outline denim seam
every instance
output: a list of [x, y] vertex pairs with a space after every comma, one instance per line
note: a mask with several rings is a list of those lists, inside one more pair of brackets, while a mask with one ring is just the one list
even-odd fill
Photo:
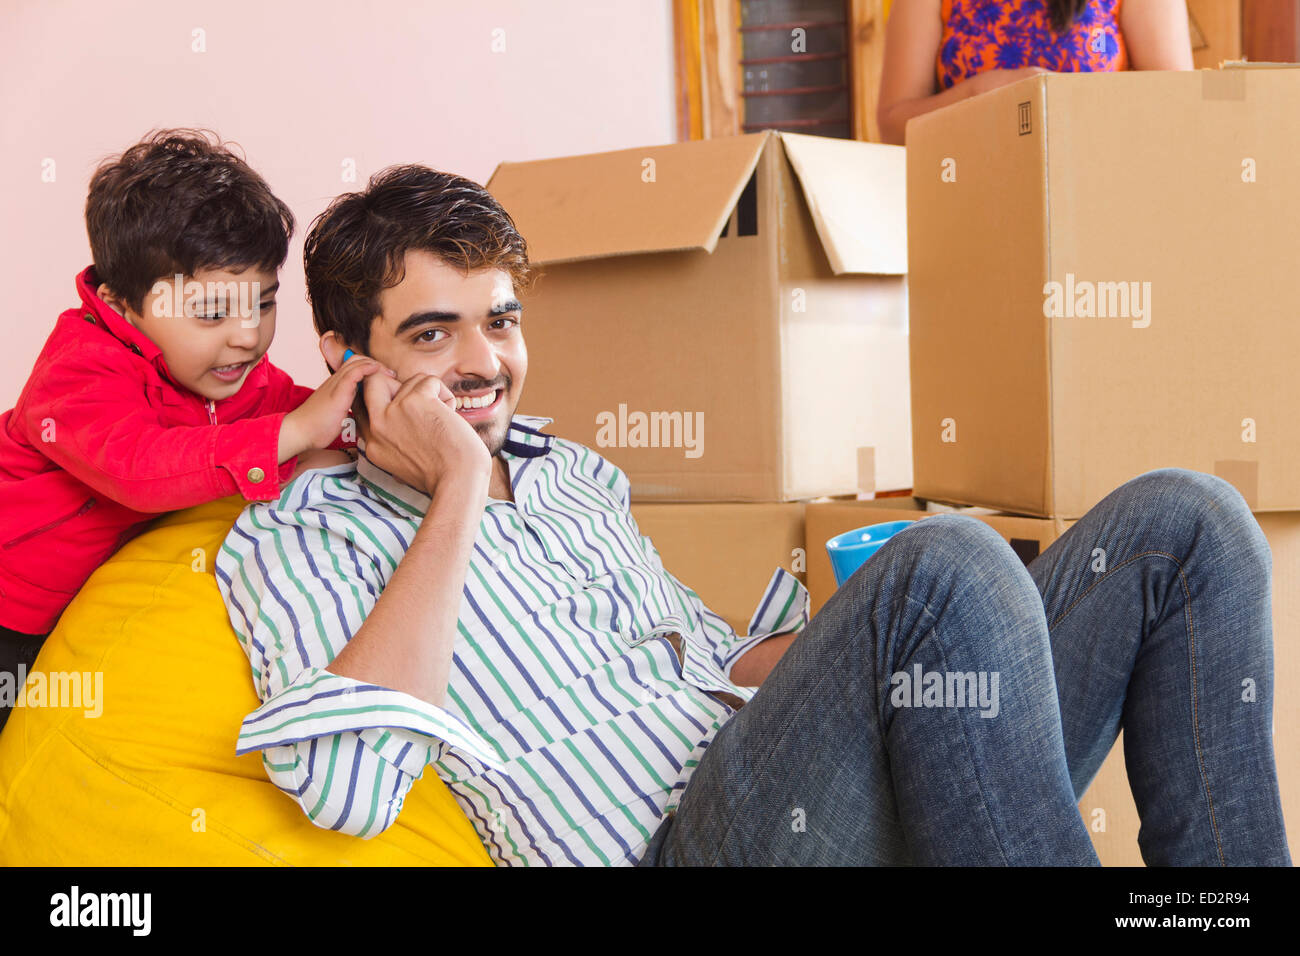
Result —
[[[958, 725], [961, 729], [963, 742], [966, 748], [978, 794], [983, 807], [985, 817], [991, 831], [996, 837], [996, 843], [1004, 866], [1011, 865], [1006, 853], [1000, 829], [996, 824], [988, 810], [989, 802], [980, 778], [978, 767], [969, 740], [965, 723], [959, 720]], [[936, 637], [935, 643], [941, 656], [941, 663], [945, 671], [950, 670], [946, 649], [942, 640], [938, 638], [938, 626], [932, 626], [928, 632]], [[901, 599], [914, 603], [920, 603], [928, 616], [938, 625], [938, 619], [924, 602], [919, 602], [904, 593]]]
[[1132, 556], [1106, 572], [1090, 586], [1051, 624], [1052, 629], [1067, 617], [1091, 592], [1128, 564], [1148, 556], [1159, 556], [1168, 558], [1177, 566], [1180, 585], [1184, 594], [1190, 655], [1191, 680], [1192, 728], [1197, 762], [1207, 802], [1211, 826], [1221, 866], [1226, 866], [1214, 806], [1213, 798], [1206, 775], [1204, 757], [1199, 736], [1199, 704], [1194, 627], [1190, 591], [1186, 581], [1182, 563], [1177, 557], [1167, 552], [1156, 550], [1148, 550]]

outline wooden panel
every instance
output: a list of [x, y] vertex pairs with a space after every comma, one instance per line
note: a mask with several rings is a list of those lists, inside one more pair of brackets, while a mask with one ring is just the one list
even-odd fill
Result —
[[702, 18], [701, 61], [704, 95], [704, 122], [705, 134], [708, 138], [736, 135], [741, 131], [739, 96], [740, 85], [737, 24], [735, 7], [731, 0], [700, 0]]
[[883, 62], [887, 8], [886, 0], [849, 0], [849, 25], [847, 33], [849, 58], [849, 74], [852, 91], [853, 127], [853, 138], [875, 142], [881, 141], [876, 114]]
[[739, 47], [737, 26], [738, 18], [735, 0], [674, 0], [674, 38], [676, 59], [677, 133], [679, 141], [694, 140], [739, 134], [741, 130]]
[[678, 141], [697, 140], [703, 138], [703, 107], [700, 44], [700, 0], [673, 0], [673, 18], [676, 80], [677, 134]]
[[1255, 62], [1300, 62], [1300, 0], [1242, 0], [1242, 45], [1245, 58]]
[[1217, 69], [1220, 63], [1226, 60], [1237, 60], [1242, 58], [1242, 0], [1187, 0], [1188, 21], [1194, 67], [1198, 69]]

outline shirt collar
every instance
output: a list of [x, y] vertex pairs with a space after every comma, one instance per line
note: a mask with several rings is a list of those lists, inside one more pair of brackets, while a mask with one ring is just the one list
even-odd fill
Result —
[[[555, 437], [541, 432], [541, 428], [553, 422], [551, 418], [515, 414], [512, 419], [500, 456], [507, 461], [512, 488], [516, 485], [517, 472], [530, 459], [548, 454]], [[360, 478], [390, 504], [422, 516], [426, 513], [431, 502], [430, 497], [373, 463], [364, 453], [364, 440], [357, 439], [358, 454], [356, 469]]]

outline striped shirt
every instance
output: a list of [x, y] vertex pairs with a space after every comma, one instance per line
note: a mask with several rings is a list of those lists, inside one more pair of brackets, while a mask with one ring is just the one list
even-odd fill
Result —
[[[431, 499], [368, 461], [305, 472], [276, 501], [252, 504], [237, 520], [216, 561], [216, 575], [262, 702], [241, 724], [237, 752], [261, 751], [268, 776], [319, 826], [368, 838], [392, 825], [412, 784], [432, 763], [498, 865], [635, 864], [664, 814], [675, 808], [701, 755], [733, 710], [713, 693], [753, 696], [728, 678], [734, 662], [765, 636], [801, 630], [807, 621], [807, 592], [792, 574], [777, 568], [743, 638], [670, 573], [629, 512], [629, 482], [619, 469], [586, 447], [539, 431], [551, 419], [514, 416], [501, 456], [507, 462], [514, 502], [488, 498], [466, 574], [445, 706], [324, 670], [368, 615], [411, 542]], [[681, 660], [665, 635], [680, 634]]]

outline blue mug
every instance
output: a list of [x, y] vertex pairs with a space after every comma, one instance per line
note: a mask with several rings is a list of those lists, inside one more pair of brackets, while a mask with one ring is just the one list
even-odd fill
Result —
[[877, 524], [853, 530], [833, 537], [826, 544], [837, 586], [841, 586], [860, 567], [893, 536], [916, 520], [912, 519]]

